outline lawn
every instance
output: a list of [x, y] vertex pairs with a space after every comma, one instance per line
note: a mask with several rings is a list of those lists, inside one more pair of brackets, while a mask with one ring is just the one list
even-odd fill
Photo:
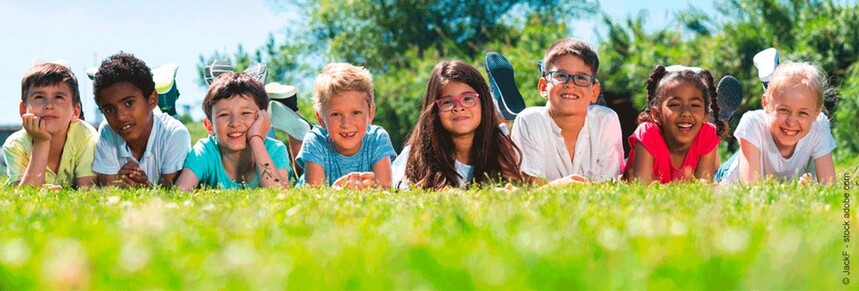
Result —
[[[849, 285], [842, 285], [842, 250], [856, 257], [859, 252], [843, 243], [843, 200], [846, 192], [856, 199], [856, 188], [824, 187], [770, 183], [749, 187], [719, 188], [703, 184], [660, 186], [613, 184], [578, 186], [556, 189], [522, 189], [513, 192], [479, 189], [466, 191], [406, 192], [311, 190], [200, 191], [192, 193], [147, 189], [129, 190], [103, 189], [83, 192], [4, 188], [0, 197], [0, 289], [301, 289], [657, 289], [856, 289], [859, 279], [854, 272]], [[857, 241], [855, 211], [852, 207], [852, 242]]]

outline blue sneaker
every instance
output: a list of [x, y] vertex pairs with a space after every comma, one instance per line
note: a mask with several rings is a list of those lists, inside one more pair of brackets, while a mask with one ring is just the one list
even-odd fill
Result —
[[717, 105], [720, 111], [719, 119], [727, 121], [730, 121], [733, 114], [741, 104], [743, 100], [742, 86], [738, 80], [732, 76], [726, 75], [719, 81], [716, 92], [717, 94]]
[[522, 96], [516, 85], [513, 72], [513, 68], [509, 61], [501, 55], [495, 52], [490, 52], [486, 55], [485, 62], [486, 70], [488, 77], [490, 90], [495, 101], [496, 111], [500, 113], [505, 120], [514, 120], [518, 113], [525, 109], [526, 106]]
[[245, 69], [244, 72], [245, 73], [251, 76], [261, 83], [261, 84], [265, 84], [268, 75], [267, 68], [265, 63], [261, 63], [259, 64], [253, 65]]

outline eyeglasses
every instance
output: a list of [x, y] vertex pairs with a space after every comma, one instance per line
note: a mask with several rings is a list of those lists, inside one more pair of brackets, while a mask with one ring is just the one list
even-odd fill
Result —
[[548, 71], [543, 74], [543, 77], [548, 81], [554, 84], [567, 84], [571, 79], [575, 85], [582, 87], [588, 87], [598, 82], [595, 76], [586, 74], [569, 74], [564, 72], [556, 71]]
[[435, 101], [440, 111], [451, 111], [455, 108], [457, 104], [464, 108], [469, 108], [473, 107], [477, 105], [479, 101], [479, 94], [471, 92], [469, 93], [464, 93], [457, 97], [447, 96], [440, 98]]

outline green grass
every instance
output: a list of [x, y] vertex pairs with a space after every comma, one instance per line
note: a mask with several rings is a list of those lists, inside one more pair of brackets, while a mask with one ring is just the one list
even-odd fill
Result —
[[0, 289], [286, 289], [639, 289], [854, 289], [859, 282], [853, 274], [852, 288], [841, 285], [842, 207], [844, 191], [840, 188], [771, 183], [749, 187], [720, 188], [699, 184], [660, 186], [613, 184], [581, 186], [557, 189], [524, 189], [510, 193], [492, 190], [425, 192], [359, 192], [301, 189], [297, 190], [201, 191], [190, 193], [149, 189], [127, 190], [105, 189], [83, 192], [4, 188], [0, 197]]

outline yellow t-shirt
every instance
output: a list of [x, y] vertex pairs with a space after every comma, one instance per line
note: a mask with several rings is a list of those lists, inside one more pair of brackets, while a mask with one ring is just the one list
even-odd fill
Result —
[[[50, 169], [46, 167], [45, 176], [45, 183], [67, 187], [75, 186], [76, 179], [80, 177], [95, 176], [92, 167], [95, 149], [98, 138], [97, 131], [88, 123], [79, 120], [71, 123], [68, 130], [65, 144], [57, 172], [55, 173]], [[29, 162], [33, 141], [24, 128], [9, 136], [3, 145], [4, 158], [7, 165], [8, 185], [16, 184], [21, 180]]]

